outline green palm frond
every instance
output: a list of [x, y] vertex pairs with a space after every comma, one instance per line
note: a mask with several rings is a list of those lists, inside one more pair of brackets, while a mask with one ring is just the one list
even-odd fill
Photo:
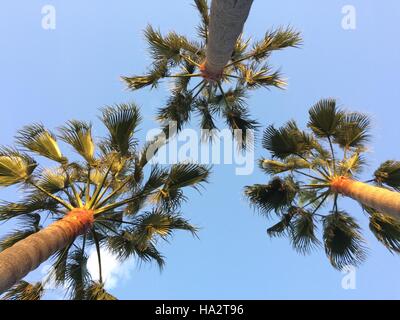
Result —
[[271, 227], [267, 229], [267, 232], [270, 237], [274, 237], [285, 236], [287, 235], [287, 231], [290, 225], [290, 223], [295, 213], [294, 208], [290, 208], [287, 213], [283, 214], [283, 215], [280, 221]]
[[238, 38], [235, 45], [234, 49], [232, 53], [231, 60], [234, 61], [238, 60], [244, 57], [245, 54], [250, 42], [250, 39], [246, 40], [243, 39], [243, 34], [241, 34]]
[[104, 288], [104, 284], [97, 282], [93, 282], [86, 288], [85, 289], [85, 300], [117, 300], [117, 298], [112, 295], [105, 290]]
[[198, 190], [201, 185], [208, 182], [208, 179], [211, 171], [209, 167], [204, 165], [194, 164], [176, 164], [172, 166], [166, 179], [165, 186], [167, 190], [173, 190], [180, 189], [186, 187], [192, 187]]
[[80, 249], [74, 249], [69, 256], [66, 268], [66, 281], [69, 295], [72, 299], [77, 300], [83, 300], [85, 297], [85, 285], [91, 281], [91, 277], [89, 272], [87, 268], [87, 263], [88, 257], [85, 252]]
[[292, 157], [288, 157], [282, 162], [274, 160], [262, 159], [259, 162], [259, 166], [262, 170], [268, 174], [273, 175], [295, 170], [304, 169], [310, 168], [310, 164], [306, 161], [300, 158]]
[[155, 261], [161, 269], [163, 267], [165, 262], [163, 257], [158, 251], [153, 244], [146, 239], [142, 236], [138, 234], [135, 230], [127, 230], [122, 231], [119, 235], [108, 237], [107, 242], [107, 246], [110, 251], [117, 255], [120, 260], [125, 260], [132, 256], [135, 256], [143, 261], [148, 262]]
[[332, 266], [340, 270], [350, 265], [353, 266], [357, 266], [365, 260], [366, 256], [366, 251], [363, 240], [360, 233], [360, 228], [353, 218], [343, 212], [337, 212], [324, 217], [323, 224], [324, 231], [323, 235], [326, 254], [329, 258]]
[[40, 223], [41, 218], [39, 214], [34, 214], [30, 213], [32, 214], [27, 214], [20, 216], [21, 223], [24, 227], [24, 229], [18, 229], [13, 232], [8, 234], [0, 240], [0, 252], [5, 250], [9, 248], [18, 242], [37, 232], [41, 230]]
[[38, 180], [38, 184], [43, 188], [51, 193], [56, 193], [63, 190], [68, 187], [69, 183], [69, 180], [65, 172], [65, 171], [60, 168], [55, 168], [57, 169], [45, 169], [42, 171]]
[[41, 300], [42, 297], [44, 293], [44, 288], [42, 284], [40, 282], [32, 284], [22, 280], [15, 285], [10, 289], [2, 296], [1, 300]]
[[302, 254], [308, 254], [313, 249], [318, 246], [320, 243], [315, 234], [316, 228], [314, 217], [310, 212], [304, 210], [298, 209], [295, 216], [291, 223], [290, 233], [291, 242], [294, 249], [298, 252]]
[[374, 174], [376, 182], [380, 185], [384, 184], [385, 185], [390, 187], [398, 191], [400, 191], [400, 161], [396, 161], [390, 160], [385, 162], [376, 170]]
[[324, 138], [330, 137], [336, 134], [339, 126], [345, 114], [337, 108], [336, 100], [332, 99], [322, 99], [313, 106], [309, 111], [309, 119], [308, 126], [313, 132], [317, 137]]
[[17, 203], [4, 201], [0, 202], [0, 221], [6, 220], [24, 215], [30, 214], [36, 212], [45, 211], [54, 212], [57, 208], [58, 204], [54, 200], [47, 197], [39, 196], [34, 194], [28, 196], [22, 201]]
[[46, 130], [42, 124], [34, 124], [32, 125], [26, 126], [18, 132], [16, 139], [18, 144], [23, 147], [30, 151], [53, 160], [64, 164], [67, 160], [62, 154], [55, 137], [50, 131]]
[[199, 49], [195, 44], [188, 41], [185, 37], [178, 34], [174, 32], [169, 32], [166, 36], [162, 36], [161, 32], [159, 30], [155, 30], [151, 25], [148, 25], [145, 31], [145, 37], [147, 41], [149, 46], [149, 50], [154, 60], [159, 62], [162, 61], [166, 61], [173, 65], [177, 65], [182, 59], [181, 50], [186, 50], [192, 53], [196, 53]]
[[371, 127], [371, 123], [370, 119], [367, 115], [356, 112], [346, 113], [341, 120], [337, 130], [334, 136], [334, 141], [338, 144], [343, 148], [361, 148], [370, 140], [370, 136], [369, 131]]
[[159, 109], [158, 112], [157, 119], [162, 122], [172, 121], [176, 123], [177, 129], [179, 131], [182, 129], [183, 125], [187, 123], [190, 118], [190, 114], [193, 109], [193, 98], [191, 94], [187, 92], [176, 92], [169, 98], [165, 107]]
[[299, 130], [295, 122], [291, 121], [277, 130], [274, 126], [270, 126], [266, 128], [263, 135], [262, 144], [265, 149], [271, 152], [272, 156], [277, 158], [284, 159], [290, 156], [297, 155], [303, 155], [312, 149], [313, 145], [312, 139], [309, 135], [304, 132]]
[[262, 185], [258, 184], [251, 186], [245, 187], [245, 196], [249, 199], [250, 203], [260, 210], [260, 213], [268, 215], [271, 211], [279, 212], [290, 207], [294, 198], [295, 198], [298, 189], [293, 180], [289, 177], [283, 179], [275, 177], [268, 185]]
[[137, 232], [149, 241], [155, 236], [159, 236], [164, 239], [168, 238], [176, 230], [182, 230], [189, 231], [195, 236], [197, 229], [189, 223], [189, 222], [178, 215], [164, 212], [158, 209], [142, 214], [138, 219], [137, 224]]
[[123, 156], [129, 155], [136, 143], [133, 137], [135, 131], [141, 120], [138, 107], [134, 104], [121, 104], [111, 107], [107, 107], [102, 110], [102, 121], [108, 129], [110, 135], [108, 139], [111, 148], [119, 153]]
[[37, 164], [34, 159], [25, 154], [21, 153], [16, 150], [4, 147], [0, 149], [0, 186], [8, 186], [26, 181], [31, 175], [37, 166]]
[[127, 84], [128, 88], [132, 90], [137, 90], [149, 86], [152, 88], [156, 88], [160, 80], [168, 75], [168, 64], [166, 60], [164, 60], [155, 62], [154, 66], [150, 69], [146, 75], [142, 76], [121, 77], [123, 81]]
[[208, 36], [209, 14], [209, 9], [207, 0], [194, 0], [196, 6], [199, 12], [201, 19], [201, 23], [197, 28], [199, 36], [205, 40], [205, 42], [207, 42]]
[[261, 87], [267, 88], [271, 87], [284, 88], [287, 84], [283, 79], [281, 73], [278, 71], [272, 71], [269, 66], [265, 65], [259, 68], [254, 65], [249, 68], [243, 68], [241, 71], [241, 75], [242, 79], [241, 80], [242, 84], [246, 86], [246, 88], [253, 89], [257, 89]]
[[400, 223], [395, 219], [387, 215], [377, 213], [373, 213], [370, 218], [370, 222], [369, 227], [377, 239], [387, 247], [391, 251], [398, 253], [400, 253]]
[[302, 43], [302, 39], [300, 33], [289, 26], [290, 27], [281, 27], [276, 30], [267, 31], [263, 39], [255, 44], [250, 54], [252, 58], [258, 61], [265, 58], [269, 56], [272, 51], [281, 50], [288, 47], [293, 47], [298, 48]]
[[92, 126], [89, 124], [81, 121], [71, 120], [64, 126], [60, 128], [60, 139], [73, 147], [88, 163], [92, 164], [94, 161], [95, 145], [92, 136]]
[[338, 169], [340, 175], [346, 176], [350, 173], [352, 177], [361, 172], [366, 163], [365, 158], [358, 152], [354, 152], [350, 157], [339, 162]]

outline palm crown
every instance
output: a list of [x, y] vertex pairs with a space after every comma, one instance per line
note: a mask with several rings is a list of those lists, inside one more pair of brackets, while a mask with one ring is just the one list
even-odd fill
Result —
[[[132, 256], [145, 261], [156, 261], [161, 268], [165, 260], [156, 247], [158, 239], [167, 239], [176, 230], [186, 230], [194, 234], [197, 229], [179, 214], [180, 204], [186, 199], [182, 190], [187, 187], [197, 188], [206, 181], [209, 175], [209, 167], [192, 164], [176, 164], [169, 168], [153, 165], [145, 171], [148, 144], [140, 151], [134, 135], [141, 118], [137, 107], [132, 103], [103, 108], [101, 119], [107, 129], [108, 135], [95, 143], [92, 133], [92, 126], [88, 123], [74, 120], [61, 127], [57, 137], [39, 123], [22, 128], [16, 137], [18, 148], [3, 148], [0, 153], [0, 186], [19, 184], [28, 195], [20, 202], [3, 202], [0, 208], [0, 220], [19, 219], [24, 226], [9, 234], [0, 241], [0, 251], [9, 248], [19, 241], [41, 230], [47, 219], [57, 220], [63, 218], [69, 211], [79, 210], [93, 212], [94, 220], [89, 229], [53, 255], [52, 279], [61, 285], [67, 286], [72, 299], [107, 299], [113, 297], [104, 291], [101, 270], [101, 247], [105, 247], [116, 254], [122, 261]], [[40, 297], [43, 292], [43, 286], [21, 282], [8, 293], [7, 298]], [[97, 250], [100, 275], [99, 281], [92, 281], [86, 267], [87, 253], [92, 246]], [[80, 156], [80, 160], [71, 160], [62, 153], [58, 143], [57, 138], [69, 145]], [[58, 165], [54, 168], [43, 168], [28, 154], [35, 154], [54, 161]]]
[[[339, 206], [340, 195], [334, 184], [339, 179], [356, 179], [365, 167], [364, 155], [369, 138], [370, 120], [365, 114], [344, 111], [337, 108], [335, 100], [329, 99], [320, 101], [310, 109], [308, 126], [310, 132], [301, 131], [295, 122], [291, 121], [280, 128], [270, 126], [265, 130], [262, 142], [264, 148], [271, 153], [271, 159], [261, 159], [259, 164], [262, 170], [273, 177], [269, 184], [258, 184], [246, 187], [244, 192], [250, 201], [260, 212], [268, 216], [274, 211], [281, 220], [269, 229], [267, 233], [271, 236], [285, 235], [290, 238], [293, 248], [301, 253], [307, 253], [320, 244], [317, 235], [317, 223], [322, 223], [323, 245], [332, 265], [336, 268], [341, 269], [348, 265], [357, 265], [365, 259], [366, 247], [360, 228], [355, 219]], [[360, 201], [361, 205], [370, 216], [370, 229], [374, 234], [389, 250], [400, 253], [400, 221], [377, 210], [366, 206]], [[370, 182], [393, 191], [400, 190], [400, 163], [395, 161], [387, 161], [379, 168]]]
[[[246, 103], [247, 92], [261, 87], [267, 88], [274, 87], [282, 88], [286, 85], [280, 73], [272, 70], [267, 61], [273, 52], [289, 47], [298, 47], [302, 42], [300, 34], [289, 27], [267, 32], [262, 40], [250, 46], [250, 41], [239, 37], [231, 57], [231, 61], [225, 67], [220, 79], [211, 79], [203, 72], [204, 68], [202, 64], [206, 56], [206, 48], [208, 35], [209, 11], [207, 0], [196, 0], [195, 3], [201, 18], [201, 23], [197, 30], [201, 41], [192, 41], [174, 32], [170, 32], [164, 36], [152, 27], [148, 26], [145, 32], [146, 37], [153, 62], [147, 74], [140, 76], [122, 77], [130, 89], [135, 90], [148, 86], [156, 87], [161, 79], [173, 79], [172, 94], [165, 107], [159, 109], [158, 118], [161, 122], [175, 122], [178, 130], [188, 121], [193, 113], [199, 116], [201, 129], [210, 130], [216, 129], [215, 116], [222, 116], [231, 130], [242, 130], [242, 135], [237, 137], [241, 147], [246, 147], [246, 129], [257, 129], [257, 122], [251, 119]], [[212, 138], [211, 134], [205, 137]]]

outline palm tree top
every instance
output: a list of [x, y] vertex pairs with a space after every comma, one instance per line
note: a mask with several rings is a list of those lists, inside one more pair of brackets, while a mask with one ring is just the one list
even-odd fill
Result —
[[[21, 202], [2, 201], [0, 207], [0, 222], [18, 218], [23, 226], [9, 234], [0, 241], [0, 252], [10, 247], [19, 241], [40, 230], [51, 220], [77, 216], [82, 218], [86, 215], [90, 228], [66, 247], [54, 255], [51, 279], [62, 285], [67, 285], [71, 297], [76, 299], [89, 298], [88, 291], [99, 297], [105, 297], [106, 293], [102, 291], [104, 280], [101, 275], [101, 248], [106, 248], [123, 260], [133, 255], [144, 261], [155, 261], [161, 268], [164, 264], [164, 259], [156, 246], [159, 240], [169, 238], [175, 230], [186, 230], [195, 235], [197, 229], [180, 214], [180, 206], [186, 199], [183, 190], [188, 187], [198, 188], [209, 179], [210, 168], [195, 164], [177, 164], [167, 167], [152, 165], [145, 159], [149, 143], [140, 150], [135, 134], [141, 119], [138, 107], [134, 104], [122, 104], [103, 108], [100, 119], [107, 129], [107, 135], [100, 139], [94, 139], [92, 131], [92, 124], [74, 119], [58, 129], [57, 135], [47, 129], [41, 124], [34, 124], [25, 127], [16, 134], [16, 148], [2, 147], [0, 153], [0, 186], [18, 185], [26, 195]], [[100, 274], [99, 282], [92, 281], [86, 268], [87, 252], [90, 247], [95, 247], [98, 254]], [[71, 148], [77, 156], [73, 159], [64, 153], [58, 141], [63, 142]], [[56, 166], [49, 168], [41, 166], [34, 156], [51, 160]], [[32, 285], [21, 283], [12, 289], [20, 293], [32, 289]]]
[[[245, 192], [251, 203], [263, 214], [270, 216], [273, 211], [281, 218], [280, 222], [269, 229], [268, 233], [272, 236], [285, 235], [289, 237], [294, 248], [301, 253], [307, 253], [321, 244], [317, 237], [317, 222], [322, 222], [323, 230], [323, 241], [326, 252], [333, 266], [340, 269], [348, 265], [357, 265], [365, 259], [367, 250], [358, 225], [355, 218], [341, 209], [339, 204], [341, 196], [337, 189], [340, 185], [350, 179], [357, 179], [366, 167], [365, 154], [370, 137], [371, 122], [368, 116], [362, 113], [346, 111], [337, 107], [337, 102], [333, 99], [324, 99], [315, 104], [309, 111], [308, 131], [300, 130], [295, 121], [290, 121], [278, 129], [273, 126], [266, 127], [262, 141], [263, 147], [270, 152], [270, 159], [260, 159], [259, 166], [264, 172], [273, 177], [269, 184], [259, 184], [246, 187]], [[380, 241], [392, 251], [400, 252], [400, 224], [397, 220], [369, 207], [363, 206], [366, 212], [370, 213], [370, 228]], [[370, 181], [381, 187], [391, 190], [400, 190], [400, 162], [388, 161], [375, 171], [374, 176]]]
[[[204, 61], [206, 57], [206, 52], [209, 24], [209, 8], [207, 0], [195, 0], [195, 5], [200, 15], [201, 22], [197, 29], [199, 39], [194, 41], [173, 31], [163, 36], [160, 31], [149, 25], [144, 32], [148, 45], [152, 63], [146, 75], [121, 77], [131, 90], [137, 90], [148, 86], [156, 88], [162, 79], [171, 79], [173, 83], [172, 94], [165, 107], [159, 108], [158, 120], [162, 122], [175, 121], [179, 130], [189, 121], [192, 114], [199, 116], [202, 129], [212, 130], [217, 128], [215, 118], [221, 115], [232, 130], [239, 129], [244, 130], [257, 128], [257, 122], [250, 118], [248, 109], [245, 103], [248, 91], [260, 88], [284, 88], [286, 84], [279, 70], [273, 70], [268, 61], [272, 53], [290, 47], [299, 47], [302, 42], [300, 34], [291, 27], [282, 27], [271, 31], [267, 31], [264, 38], [251, 44], [251, 40], [239, 37], [231, 57], [231, 61], [225, 66], [223, 73], [219, 79], [209, 78], [204, 72]], [[246, 139], [242, 139], [241, 147], [245, 147]]]

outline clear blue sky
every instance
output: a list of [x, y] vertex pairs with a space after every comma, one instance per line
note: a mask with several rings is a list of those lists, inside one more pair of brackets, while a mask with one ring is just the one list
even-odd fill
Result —
[[[72, 118], [96, 121], [97, 109], [107, 104], [134, 101], [141, 105], [144, 118], [140, 138], [150, 129], [157, 126], [153, 116], [168, 95], [164, 86], [157, 91], [128, 92], [119, 80], [119, 76], [143, 72], [148, 63], [142, 31], [149, 22], [166, 32], [172, 29], [193, 37], [198, 18], [190, 0], [107, 1], [3, 0], [0, 4], [0, 106], [2, 121], [0, 128], [0, 144], [11, 144], [16, 130], [27, 123], [41, 121], [51, 129]], [[357, 204], [349, 202], [345, 209], [357, 217], [363, 226], [371, 249], [368, 260], [358, 269], [356, 290], [344, 290], [341, 286], [342, 274], [331, 267], [322, 250], [306, 258], [295, 253], [285, 239], [269, 239], [266, 234], [268, 222], [249, 208], [241, 193], [244, 185], [265, 182], [267, 178], [259, 170], [250, 176], [235, 176], [233, 167], [228, 165], [214, 166], [211, 183], [201, 195], [193, 192], [183, 210], [191, 221], [202, 228], [199, 240], [180, 232], [170, 244], [161, 246], [168, 263], [161, 274], [153, 264], [130, 268], [131, 277], [111, 291], [120, 299], [269, 299], [280, 298], [321, 299], [400, 298], [399, 257], [391, 254], [369, 233], [366, 219]], [[304, 46], [299, 50], [293, 49], [276, 54], [273, 59], [274, 66], [280, 66], [290, 82], [287, 91], [259, 91], [250, 99], [251, 111], [264, 127], [272, 123], [279, 125], [293, 117], [304, 126], [308, 108], [321, 97], [336, 97], [343, 106], [370, 114], [374, 124], [369, 163], [372, 172], [385, 159], [400, 159], [399, 142], [400, 138], [398, 102], [400, 98], [399, 82], [400, 64], [400, 44], [397, 40], [400, 26], [400, 1], [351, 0], [357, 11], [357, 29], [348, 31], [341, 29], [342, 8], [348, 1], [286, 0], [274, 1], [256, 0], [244, 32], [258, 39], [272, 26], [290, 24], [303, 32]], [[41, 28], [41, 7], [47, 4], [54, 5], [57, 11], [57, 30], [46, 31]], [[16, 200], [15, 192], [1, 189], [0, 199]], [[266, 155], [258, 145], [257, 156]], [[2, 226], [0, 235], [9, 229]], [[37, 278], [38, 271], [29, 277]]]

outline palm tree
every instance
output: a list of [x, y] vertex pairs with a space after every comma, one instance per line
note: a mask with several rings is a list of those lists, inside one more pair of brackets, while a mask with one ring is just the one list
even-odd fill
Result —
[[[244, 24], [248, 17], [253, 0], [212, 0], [209, 20], [207, 45], [205, 62], [203, 64], [202, 72], [206, 78], [216, 79], [217, 80], [221, 78], [223, 73], [224, 68], [231, 58], [231, 56], [238, 38], [242, 32]], [[203, 4], [207, 4], [207, 2], [203, 0]]]
[[[199, 41], [192, 41], [173, 31], [164, 36], [157, 30], [150, 26], [144, 31], [153, 63], [145, 75], [137, 76], [121, 77], [131, 90], [136, 90], [147, 86], [156, 87], [162, 79], [172, 79], [172, 94], [165, 106], [159, 109], [157, 119], [163, 123], [173, 122], [178, 132], [188, 122], [193, 114], [199, 116], [201, 129], [208, 130], [218, 129], [214, 119], [218, 116], [223, 117], [231, 130], [242, 130], [242, 136], [236, 136], [240, 147], [246, 147], [246, 129], [254, 130], [258, 127], [257, 122], [251, 118], [246, 103], [246, 98], [249, 91], [262, 87], [267, 88], [274, 87], [283, 88], [286, 84], [279, 71], [275, 71], [267, 64], [272, 53], [289, 47], [298, 47], [301, 43], [300, 33], [290, 27], [282, 28], [267, 32], [262, 40], [254, 43], [250, 47], [250, 39], [245, 40], [240, 36], [237, 40], [233, 49], [229, 51], [229, 61], [224, 67], [221, 77], [210, 79], [205, 71], [204, 63], [208, 53], [207, 49], [208, 39], [219, 42], [221, 36], [218, 29], [214, 35], [210, 32], [216, 28], [218, 23], [210, 24], [209, 10], [207, 0], [196, 0], [195, 3], [201, 17], [201, 23], [198, 29]], [[232, 6], [233, 1], [216, 1], [213, 13], [218, 12], [226, 6]], [[169, 138], [169, 130], [165, 127], [164, 134]], [[210, 140], [213, 135], [205, 135]], [[207, 59], [208, 64], [215, 63]]]
[[[57, 136], [39, 124], [29, 125], [20, 130], [16, 138], [17, 148], [2, 147], [0, 151], [0, 186], [19, 185], [27, 196], [20, 202], [2, 202], [0, 208], [0, 221], [19, 219], [23, 226], [0, 240], [0, 293], [15, 285], [6, 297], [40, 297], [43, 286], [19, 281], [27, 274], [49, 258], [53, 257], [52, 279], [58, 284], [66, 286], [71, 297], [75, 299], [111, 298], [103, 289], [104, 283], [101, 270], [101, 248], [106, 248], [123, 260], [133, 255], [145, 261], [156, 261], [161, 268], [165, 261], [156, 247], [158, 239], [167, 239], [176, 230], [186, 230], [195, 235], [196, 229], [179, 212], [180, 205], [186, 198], [182, 190], [187, 187], [198, 189], [209, 177], [209, 167], [193, 164], [177, 164], [167, 168], [157, 165], [147, 168], [146, 154], [151, 145], [147, 143], [141, 151], [134, 135], [141, 119], [138, 109], [133, 103], [103, 108], [101, 119], [107, 129], [107, 136], [96, 142], [93, 137], [91, 124], [73, 119], [61, 127]], [[92, 280], [86, 266], [89, 248], [96, 248], [100, 272], [99, 281]], [[61, 151], [57, 138], [70, 146], [77, 155], [76, 159], [67, 158]], [[34, 159], [33, 153], [57, 164], [51, 168], [40, 167]], [[55, 222], [48, 224], [49, 219]]]
[[[370, 228], [379, 241], [383, 243], [389, 250], [400, 253], [400, 193], [396, 192], [400, 190], [400, 162], [392, 161], [385, 162], [375, 171], [373, 179], [363, 182], [357, 180], [366, 165], [364, 154], [367, 150], [366, 145], [370, 137], [370, 120], [366, 115], [356, 112], [348, 112], [338, 108], [335, 100], [328, 99], [320, 101], [310, 109], [308, 126], [310, 132], [301, 131], [293, 120], [278, 129], [273, 126], [266, 127], [262, 141], [263, 147], [271, 153], [271, 159], [260, 159], [260, 168], [274, 178], [267, 184], [258, 184], [245, 187], [245, 193], [252, 205], [259, 209], [260, 213], [270, 216], [270, 212], [275, 212], [281, 221], [268, 229], [268, 234], [272, 236], [285, 235], [289, 237], [294, 248], [301, 253], [307, 253], [320, 244], [316, 235], [317, 223], [322, 222], [324, 248], [334, 268], [342, 269], [347, 265], [357, 266], [366, 257], [366, 246], [355, 218], [341, 209], [338, 201], [343, 197], [352, 198], [360, 204], [370, 216]], [[326, 208], [330, 201], [332, 206]]]

